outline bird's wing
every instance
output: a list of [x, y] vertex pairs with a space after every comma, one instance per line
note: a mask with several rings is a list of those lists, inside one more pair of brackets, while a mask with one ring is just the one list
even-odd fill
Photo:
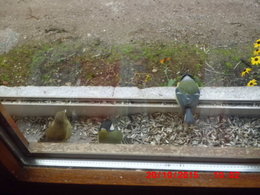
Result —
[[191, 96], [192, 102], [191, 100], [192, 104], [191, 102], [191, 107], [194, 109], [199, 103], [199, 101], [200, 93], [195, 93], [195, 94]]
[[192, 100], [191, 98], [192, 96], [188, 94], [186, 94], [182, 92], [177, 88], [176, 91], [176, 97], [178, 101], [181, 106], [186, 107], [190, 105], [191, 105], [191, 100]]

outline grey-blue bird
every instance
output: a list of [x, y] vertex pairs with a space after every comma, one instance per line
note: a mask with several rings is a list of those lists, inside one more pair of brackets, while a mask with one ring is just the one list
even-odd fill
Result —
[[193, 115], [198, 104], [199, 103], [200, 91], [197, 84], [194, 80], [192, 76], [188, 74], [185, 74], [181, 79], [181, 80], [178, 84], [175, 91], [176, 95], [176, 99], [181, 108], [184, 115], [184, 123], [191, 124], [193, 124], [195, 121]]

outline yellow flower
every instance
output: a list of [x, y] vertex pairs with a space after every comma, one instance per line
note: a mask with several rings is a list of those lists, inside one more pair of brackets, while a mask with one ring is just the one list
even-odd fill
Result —
[[252, 69], [250, 68], [245, 68], [243, 72], [241, 72], [241, 76], [243, 77], [247, 74], [250, 74], [248, 73], [252, 71]]
[[254, 50], [254, 55], [260, 55], [260, 48], [258, 48]]
[[146, 83], [151, 80], [152, 80], [152, 76], [150, 74], [146, 74], [145, 77], [145, 81], [144, 82]]
[[255, 49], [256, 48], [260, 47], [260, 39], [258, 39], [258, 41], [257, 39], [255, 43], [254, 44]]
[[257, 84], [257, 80], [255, 79], [250, 80], [247, 84], [247, 86], [256, 86]]
[[251, 57], [251, 61], [252, 65], [256, 65], [260, 64], [260, 56], [254, 56], [256, 57]]

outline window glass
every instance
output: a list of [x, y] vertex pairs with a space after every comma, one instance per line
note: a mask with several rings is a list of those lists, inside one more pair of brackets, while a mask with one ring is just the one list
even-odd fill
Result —
[[194, 1], [129, 1], [125, 0], [53, 1], [29, 1], [25, 0], [9, 1], [5, 0], [0, 2], [0, 95], [1, 101], [16, 123], [23, 134], [30, 143], [46, 143], [51, 142], [75, 144], [95, 144], [106, 143], [130, 145], [164, 146], [217, 147], [260, 148], [260, 142], [260, 88], [260, 71], [259, 1], [208, 1], [204, 0]]

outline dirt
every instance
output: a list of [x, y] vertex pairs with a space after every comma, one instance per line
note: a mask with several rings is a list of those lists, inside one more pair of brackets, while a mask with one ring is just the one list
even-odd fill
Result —
[[[240, 73], [244, 68], [244, 64], [239, 61], [241, 57], [249, 59], [251, 50], [247, 47], [260, 37], [260, 15], [259, 11], [260, 1], [256, 0], [245, 1], [241, 0], [174, 0], [145, 0], [141, 1], [113, 0], [109, 1], [103, 0], [58, 0], [54, 1], [48, 0], [44, 1], [38, 0], [1, 0], [0, 5], [0, 53], [6, 52], [17, 45], [23, 45], [31, 42], [64, 43], [76, 41], [75, 48], [72, 43], [67, 49], [63, 44], [45, 49], [31, 56], [31, 49], [19, 53], [15, 59], [21, 59], [24, 53], [28, 56], [23, 63], [11, 62], [4, 57], [1, 63], [4, 68], [0, 77], [0, 84], [12, 86], [23, 85], [86, 85], [135, 86], [141, 87], [164, 86], [176, 82], [175, 78], [186, 72], [196, 75], [205, 85], [216, 86], [230, 86], [245, 85], [247, 81], [240, 77]], [[204, 57], [191, 47], [191, 52], [184, 48], [172, 52], [170, 56], [162, 56], [166, 53], [153, 51], [152, 55], [140, 56], [144, 53], [145, 46], [155, 42], [168, 44], [172, 42], [189, 45], [199, 48], [207, 55], [207, 64]], [[142, 46], [126, 54], [139, 56], [135, 58], [127, 56], [124, 52], [119, 60], [107, 61], [110, 49], [113, 45], [142, 43]], [[12, 71], [13, 66], [26, 71], [23, 75], [19, 72], [15, 73], [15, 80], [11, 80], [12, 76], [5, 72]], [[73, 57], [79, 53], [83, 53], [92, 57], [82, 60]], [[159, 65], [160, 58], [173, 57], [172, 61]], [[233, 52], [226, 52], [229, 48]], [[210, 67], [205, 67], [208, 63]]]
[[20, 34], [19, 39], [19, 43], [23, 43], [29, 40], [53, 40], [61, 38], [66, 39], [73, 37], [81, 38], [83, 41], [93, 37], [97, 37], [109, 43], [123, 43], [138, 40], [164, 40], [165, 42], [172, 40], [197, 44], [204, 44], [210, 46], [219, 46], [250, 42], [254, 41], [260, 37], [260, 26], [259, 24], [260, 14], [259, 10], [260, 6], [260, 0], [250, 0], [246, 1], [242, 0], [177, 0], [173, 1], [169, 0], [134, 0], [130, 1], [126, 0], [113, 0], [109, 1], [105, 0], [58, 0], [54, 1], [50, 0], [2, 0], [0, 3], [0, 30], [11, 29]]

